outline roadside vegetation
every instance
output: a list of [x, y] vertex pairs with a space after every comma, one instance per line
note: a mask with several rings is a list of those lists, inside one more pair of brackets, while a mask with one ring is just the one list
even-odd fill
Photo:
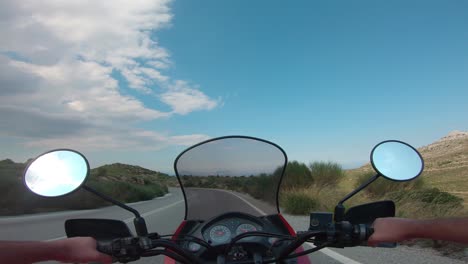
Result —
[[[54, 198], [44, 198], [31, 193], [24, 185], [22, 179], [22, 175], [27, 163], [16, 163], [10, 160], [4, 160], [0, 162], [0, 215], [18, 215], [67, 210], [91, 209], [110, 205], [110, 204], [84, 190], [79, 190], [67, 196]], [[159, 196], [162, 196], [168, 192], [168, 186], [174, 186], [176, 181], [175, 178], [164, 174], [139, 167], [116, 163], [111, 165], [106, 165], [92, 170], [87, 183], [91, 187], [120, 201], [126, 203], [152, 199]]]
[[[313, 162], [308, 165], [295, 161], [290, 161], [287, 166], [281, 187], [279, 200], [281, 208], [287, 213], [298, 215], [307, 215], [313, 211], [333, 211], [335, 206], [341, 198], [376, 174], [368, 166], [357, 170], [345, 171], [339, 164], [332, 162]], [[369, 202], [383, 200], [393, 200], [397, 207], [396, 215], [400, 217], [423, 218], [429, 218], [445, 216], [457, 216], [465, 214], [463, 199], [455, 195], [432, 186], [430, 182], [425, 181], [424, 175], [412, 181], [404, 182], [394, 182], [381, 177], [362, 191], [345, 203], [346, 208], [356, 205]], [[263, 200], [272, 204], [276, 203], [275, 196], [278, 180], [281, 174], [281, 169], [278, 169], [270, 175], [264, 174], [238, 177], [226, 176], [183, 176], [182, 181], [185, 187], [214, 188], [232, 190], [248, 194], [257, 199]]]
[[[335, 187], [344, 175], [344, 172], [338, 164], [331, 162], [314, 162], [308, 165], [294, 161], [288, 163], [285, 175], [284, 182], [289, 183], [282, 186], [279, 199], [281, 207], [288, 213], [293, 214], [306, 215], [313, 211], [322, 210], [328, 210], [334, 207], [334, 203], [342, 193]], [[299, 167], [303, 169], [303, 175], [307, 175], [309, 179], [305, 185], [302, 180], [295, 177], [288, 177]]]
[[[428, 218], [448, 216], [461, 216], [466, 214], [464, 207], [464, 200], [455, 195], [432, 186], [424, 180], [424, 174], [415, 180], [407, 182], [394, 182], [381, 177], [369, 186], [345, 203], [347, 209], [351, 206], [363, 203], [388, 199], [395, 201], [397, 208], [397, 216], [401, 217], [422, 218]], [[362, 184], [376, 173], [368, 171], [357, 172], [349, 172], [342, 170], [338, 164], [330, 162], [326, 163], [320, 162], [314, 162], [308, 167], [313, 180], [310, 185], [291, 185], [283, 190], [281, 194], [280, 206], [284, 208], [286, 212], [293, 214], [306, 215], [313, 211], [333, 211], [334, 207], [341, 198]]]

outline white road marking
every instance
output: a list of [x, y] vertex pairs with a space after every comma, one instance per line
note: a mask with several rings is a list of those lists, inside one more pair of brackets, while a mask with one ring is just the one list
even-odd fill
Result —
[[[184, 200], [180, 200], [176, 202], [160, 208], [141, 214], [142, 217], [145, 217], [156, 213], [167, 209], [184, 202]], [[53, 241], [67, 238], [66, 236], [62, 236], [62, 237], [55, 238], [47, 240], [44, 241]], [[122, 221], [128, 224], [132, 222], [133, 222], [134, 217], [129, 218]]]
[[172, 195], [172, 193], [168, 193], [162, 196], [158, 197], [157, 197], [151, 200], [139, 201], [140, 202], [127, 203], [127, 205], [134, 205], [146, 203], [150, 202], [154, 200], [158, 200], [166, 198]]
[[226, 191], [227, 190], [216, 189], [216, 191], [220, 191], [228, 193], [235, 196], [247, 204], [258, 212], [263, 215], [266, 215], [266, 213], [242, 197], [232, 192]]
[[[102, 207], [104, 208], [96, 209], [91, 209], [83, 210], [75, 211], [77, 210], [69, 211], [65, 211], [53, 212], [34, 214], [29, 215], [11, 216], [1, 216], [0, 219], [0, 223], [4, 222], [15, 221], [13, 222], [24, 221], [39, 220], [44, 219], [58, 217], [65, 215], [70, 216], [77, 214], [76, 215], [98, 211], [102, 209], [107, 207]], [[158, 197], [151, 200], [142, 201], [138, 202], [131, 203], [127, 203], [127, 205], [134, 205], [151, 202], [151, 201], [156, 200], [164, 199], [171, 196], [172, 194], [173, 193], [168, 193], [163, 196]], [[114, 206], [115, 205], [112, 205], [108, 207]]]
[[[340, 254], [330, 249], [326, 248], [325, 248], [318, 251], [337, 261], [344, 264], [363, 264]], [[258, 212], [261, 214], [265, 215], [267, 214], [242, 197], [232, 192], [227, 191], [225, 190], [221, 190], [217, 189], [217, 191], [223, 191], [227, 193], [229, 193], [235, 196], [240, 199], [253, 208]], [[311, 243], [306, 243], [313, 248], [316, 247]]]
[[[344, 264], [363, 264], [338, 253], [330, 249], [326, 248], [325, 248], [318, 251], [337, 261]], [[308, 245], [312, 247], [316, 247], [311, 243], [307, 242]]]
[[[154, 210], [141, 214], [142, 217], [145, 217], [153, 214], [167, 209], [183, 202], [184, 202], [184, 200], [180, 200], [176, 202], [163, 207], [158, 208]], [[129, 218], [124, 220], [123, 221], [128, 224], [133, 221], [134, 217]]]
[[18, 223], [20, 221], [42, 220], [46, 220], [44, 219], [59, 217], [65, 215], [73, 215], [87, 213], [95, 211], [97, 211], [100, 209], [86, 209], [88, 210], [72, 211], [67, 210], [69, 211], [54, 212], [44, 213], [25, 215], [0, 217], [0, 223], [5, 222], [5, 223], [14, 221], [14, 222]]

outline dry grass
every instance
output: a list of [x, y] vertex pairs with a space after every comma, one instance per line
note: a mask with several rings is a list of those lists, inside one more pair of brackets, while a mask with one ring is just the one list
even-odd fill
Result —
[[[294, 214], [301, 214], [305, 215], [309, 214], [312, 210], [309, 210], [308, 204], [304, 204], [304, 208], [302, 210], [296, 209], [302, 206], [301, 202], [307, 200], [314, 201], [315, 204], [312, 211], [333, 211], [335, 207], [339, 200], [345, 196], [348, 193], [340, 188], [330, 186], [326, 187], [319, 187], [316, 185], [312, 185], [306, 188], [293, 188], [282, 191], [280, 198], [280, 206], [288, 212], [294, 211]], [[301, 200], [296, 197], [301, 197]]]

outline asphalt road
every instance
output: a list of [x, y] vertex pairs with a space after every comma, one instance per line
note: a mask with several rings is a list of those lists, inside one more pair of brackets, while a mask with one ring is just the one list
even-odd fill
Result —
[[[95, 210], [73, 211], [31, 215], [16, 217], [0, 217], [0, 240], [51, 240], [65, 237], [64, 228], [64, 220], [72, 218], [106, 218], [124, 220], [134, 232], [132, 221], [134, 219], [132, 214], [120, 208], [113, 206]], [[312, 263], [331, 264], [349, 263], [354, 264], [379, 263], [430, 263], [465, 263], [444, 257], [437, 256], [428, 252], [409, 249], [405, 247], [393, 249], [356, 247], [344, 249], [326, 249], [309, 255]], [[184, 215], [184, 205], [182, 193], [177, 189], [172, 189], [169, 195], [149, 201], [130, 204], [145, 217], [149, 231], [156, 231], [161, 234], [172, 234], [183, 219]], [[271, 206], [251, 198], [245, 195], [218, 190], [202, 190], [188, 194], [193, 198], [197, 195], [204, 197], [211, 197], [216, 191], [216, 199], [211, 204], [204, 207], [205, 211], [197, 212], [203, 215], [218, 207], [234, 206], [233, 210], [239, 209], [239, 205], [246, 211], [255, 215], [264, 212], [268, 212], [272, 210]], [[285, 215], [286, 218], [296, 230], [306, 230], [308, 223], [307, 217], [297, 217]], [[140, 260], [132, 263], [162, 263], [162, 257], [154, 257]]]

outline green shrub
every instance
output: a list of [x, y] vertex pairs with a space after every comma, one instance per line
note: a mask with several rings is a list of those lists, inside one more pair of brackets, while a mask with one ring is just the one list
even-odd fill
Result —
[[[282, 185], [282, 189], [286, 189], [298, 187], [303, 187], [311, 185], [313, 181], [313, 178], [309, 169], [304, 163], [300, 163], [296, 161], [291, 161], [293, 162], [288, 162], [285, 172], [283, 176]], [[279, 174], [281, 171], [278, 171], [274, 174]]]
[[308, 214], [312, 211], [318, 207], [318, 202], [314, 199], [309, 196], [305, 193], [301, 192], [289, 192], [284, 195], [282, 205], [287, 213], [298, 215], [304, 215]]
[[336, 185], [344, 176], [344, 172], [342, 168], [338, 163], [330, 162], [314, 162], [309, 165], [310, 169], [311, 175], [314, 181], [314, 184], [319, 187], [323, 187]]

